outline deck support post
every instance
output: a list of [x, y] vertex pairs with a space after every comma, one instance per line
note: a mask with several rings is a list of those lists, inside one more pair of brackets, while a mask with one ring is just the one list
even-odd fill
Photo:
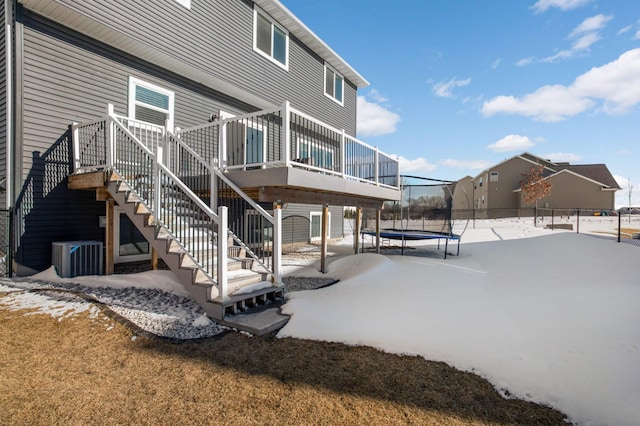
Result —
[[355, 224], [354, 237], [354, 249], [355, 255], [359, 253], [361, 225], [362, 213], [362, 207], [358, 206], [356, 210]]
[[153, 247], [151, 247], [151, 269], [154, 270], [158, 270], [158, 265], [159, 259], [157, 250]]
[[114, 199], [108, 199], [105, 204], [106, 206], [105, 243], [105, 275], [112, 275], [114, 272], [114, 228], [115, 224], [114, 217]]
[[326, 261], [327, 253], [327, 239], [329, 216], [329, 208], [326, 204], [323, 206], [322, 213], [321, 240], [321, 268], [320, 272], [324, 274], [327, 272], [327, 265]]

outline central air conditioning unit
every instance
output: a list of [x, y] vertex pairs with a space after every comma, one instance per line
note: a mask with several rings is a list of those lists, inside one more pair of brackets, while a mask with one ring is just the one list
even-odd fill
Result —
[[103, 245], [101, 241], [68, 241], [64, 242], [52, 242], [52, 263], [60, 277], [67, 278], [83, 275], [102, 275], [103, 271]]

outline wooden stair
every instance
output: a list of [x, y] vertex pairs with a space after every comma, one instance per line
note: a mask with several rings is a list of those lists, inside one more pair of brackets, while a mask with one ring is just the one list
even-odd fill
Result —
[[[249, 314], [253, 310], [262, 310], [271, 304], [277, 304], [284, 299], [284, 288], [273, 285], [266, 274], [251, 270], [253, 259], [240, 257], [239, 249], [230, 246], [230, 254], [226, 267], [228, 271], [228, 297], [223, 299], [219, 295], [214, 282], [210, 277], [216, 277], [217, 260], [215, 246], [200, 251], [196, 246], [189, 249], [190, 241], [179, 242], [171, 236], [171, 227], [189, 226], [176, 215], [172, 224], [164, 224], [168, 229], [157, 224], [154, 218], [131, 187], [114, 175], [108, 181], [107, 190], [137, 228], [173, 272], [198, 304], [202, 307], [209, 317], [223, 322], [228, 315]], [[196, 232], [207, 232], [203, 226]]]

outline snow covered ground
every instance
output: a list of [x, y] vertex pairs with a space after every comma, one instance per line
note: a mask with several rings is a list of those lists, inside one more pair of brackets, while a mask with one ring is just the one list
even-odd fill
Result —
[[[430, 360], [438, 360], [485, 377], [504, 394], [554, 406], [579, 424], [640, 425], [640, 246], [614, 242], [617, 218], [581, 218], [579, 233], [533, 227], [531, 219], [489, 220], [455, 224], [459, 233], [466, 224], [459, 256], [449, 256], [445, 261], [432, 243], [411, 242], [406, 256], [385, 256], [370, 254], [332, 257], [327, 276], [341, 280], [337, 284], [318, 290], [289, 293], [283, 310], [293, 316], [278, 336], [286, 336], [372, 346], [387, 352], [418, 355]], [[62, 280], [50, 269], [29, 280], [0, 280], [0, 292], [12, 292], [0, 298], [0, 304], [9, 309], [34, 308], [61, 318], [89, 308], [81, 299], [23, 291], [50, 286], [67, 288], [92, 295], [145, 329], [166, 336], [188, 338], [212, 335], [226, 330], [207, 319], [169, 272], [158, 271], [126, 276], [86, 277]], [[320, 277], [315, 260], [293, 259], [284, 259], [285, 270], [290, 276]], [[348, 253], [352, 238], [345, 238], [343, 247], [334, 247], [331, 251]], [[626, 227], [640, 228], [640, 218], [634, 218]]]

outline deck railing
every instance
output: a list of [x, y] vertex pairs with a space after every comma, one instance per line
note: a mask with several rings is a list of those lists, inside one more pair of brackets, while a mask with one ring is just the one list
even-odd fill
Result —
[[297, 167], [334, 175], [371, 184], [395, 188], [399, 188], [399, 169], [398, 160], [368, 144], [291, 107], [287, 101], [282, 107], [219, 120], [203, 125], [182, 129], [177, 129], [176, 133], [180, 139], [197, 152], [207, 161], [214, 161], [223, 170], [241, 170], [276, 167]]
[[[218, 170], [218, 155], [206, 159], [195, 150], [201, 148], [206, 152], [206, 139], [198, 141], [187, 137], [190, 145], [163, 127], [115, 115], [110, 104], [106, 118], [72, 126], [74, 149], [74, 169], [109, 169], [119, 174], [126, 184], [140, 197], [141, 201], [156, 219], [158, 225], [177, 241], [181, 248], [205, 273], [215, 284], [220, 298], [228, 297], [226, 270], [215, 265], [227, 265], [227, 238], [218, 238], [218, 234], [228, 236], [271, 277], [274, 284], [279, 285], [281, 280], [280, 210], [273, 217], [245, 194]], [[257, 246], [254, 238], [250, 234], [256, 230], [244, 217], [268, 228], [270, 250]], [[230, 200], [237, 200], [227, 205], [218, 205], [220, 190]], [[228, 216], [232, 218], [231, 227], [228, 226]], [[213, 240], [217, 246], [217, 255], [214, 251]], [[249, 216], [245, 215], [246, 210], [253, 213]], [[202, 136], [202, 132], [192, 134]]]
[[[227, 268], [216, 268], [215, 265], [227, 265], [227, 238], [215, 238], [218, 234], [227, 235], [227, 208], [222, 206], [215, 212], [203, 201], [163, 163], [164, 154], [161, 146], [154, 152], [138, 139], [112, 112], [112, 108], [104, 119], [82, 124], [72, 124], [75, 171], [85, 168], [106, 168], [118, 174], [126, 185], [133, 190], [147, 210], [154, 216], [156, 225], [174, 239], [184, 253], [197, 265], [201, 267], [203, 272], [215, 286], [218, 298], [223, 299], [228, 296]], [[101, 141], [100, 146], [92, 146], [92, 141]], [[178, 224], [178, 216], [181, 211], [188, 213], [180, 216]], [[216, 245], [216, 254], [212, 245], [213, 240]]]

